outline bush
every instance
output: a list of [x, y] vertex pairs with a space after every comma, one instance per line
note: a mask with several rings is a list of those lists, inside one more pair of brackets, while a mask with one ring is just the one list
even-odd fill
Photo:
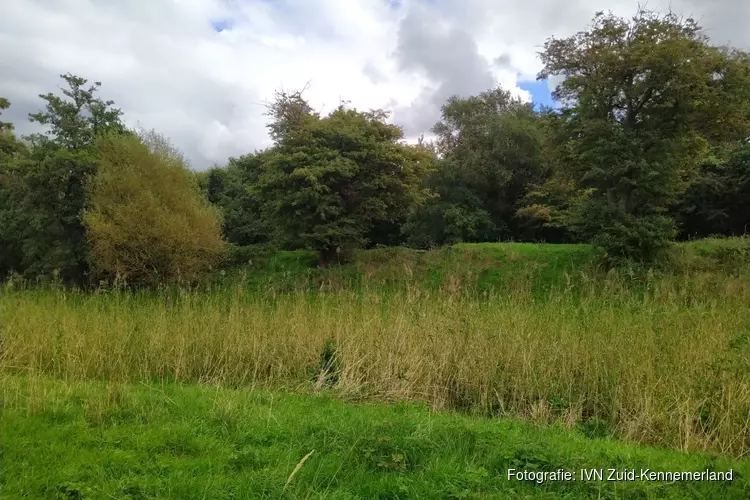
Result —
[[572, 213], [571, 226], [584, 241], [590, 241], [606, 251], [606, 259], [612, 264], [621, 264], [627, 262], [650, 263], [658, 261], [670, 247], [676, 234], [675, 224], [671, 218], [660, 215], [638, 215], [625, 212], [615, 206], [590, 199], [582, 202]]
[[448, 203], [441, 200], [430, 200], [423, 206], [418, 208], [404, 226], [404, 232], [407, 237], [406, 241], [407, 245], [413, 248], [426, 249], [463, 242], [470, 242], [493, 241], [498, 239], [498, 231], [487, 211], [477, 207], [467, 207], [457, 203]]
[[192, 281], [200, 277], [213, 266], [221, 261], [225, 252], [225, 244], [221, 237], [221, 213], [205, 199], [179, 153], [172, 149], [164, 139], [152, 133], [143, 137], [127, 136], [104, 136], [96, 145], [100, 160], [99, 169], [89, 185], [90, 205], [84, 216], [90, 250], [92, 269], [101, 278], [109, 279], [117, 277], [129, 283], [152, 286], [164, 282], [180, 280]]

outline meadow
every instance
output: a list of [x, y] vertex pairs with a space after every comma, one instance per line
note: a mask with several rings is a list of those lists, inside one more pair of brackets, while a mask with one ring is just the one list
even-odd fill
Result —
[[[652, 469], [722, 463], [739, 471], [724, 498], [747, 498], [750, 449], [750, 359], [748, 338], [750, 273], [746, 238], [680, 243], [662, 268], [604, 270], [594, 249], [585, 245], [467, 244], [425, 253], [400, 248], [361, 251], [353, 264], [325, 269], [312, 268], [313, 255], [304, 252], [240, 253], [235, 269], [217, 273], [210, 285], [135, 292], [112, 286], [84, 292], [49, 284], [42, 286], [10, 280], [1, 291], [5, 488], [19, 492], [10, 477], [20, 472], [8, 457], [31, 453], [26, 475], [45, 467], [38, 432], [53, 443], [59, 460], [80, 455], [77, 446], [91, 454], [90, 476], [70, 467], [43, 484], [26, 479], [39, 493], [64, 484], [111, 484], [108, 488], [66, 498], [109, 498], [102, 491], [119, 498], [246, 498], [287, 496], [291, 498], [445, 498], [436, 492], [452, 491], [456, 498], [503, 498], [509, 493], [541, 498], [596, 496], [609, 498], [711, 498], [726, 486], [568, 484], [516, 485], [499, 479], [497, 470], [516, 460], [540, 470], [568, 467], [644, 464], [650, 456]], [[152, 460], [137, 473], [140, 495], [126, 493], [122, 481], [105, 479], [101, 461], [136, 460], [150, 445], [146, 437], [125, 438], [131, 431], [177, 442], [180, 467]], [[228, 491], [221, 482], [231, 480], [214, 470], [246, 459], [253, 463], [247, 473], [256, 495], [178, 494], [193, 488], [179, 477], [194, 463], [196, 482], [211, 491]], [[319, 451], [289, 489], [279, 490], [295, 465], [313, 448]], [[272, 432], [258, 422], [266, 410], [275, 427], [267, 443], [255, 449], [251, 436]], [[384, 420], [396, 422], [385, 435], [377, 425]], [[384, 458], [363, 459], [383, 448]], [[362, 479], [368, 470], [376, 474], [371, 481]]]

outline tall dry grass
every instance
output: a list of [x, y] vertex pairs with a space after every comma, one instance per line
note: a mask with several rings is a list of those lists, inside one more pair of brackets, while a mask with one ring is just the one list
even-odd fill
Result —
[[336, 390], [351, 397], [424, 400], [439, 408], [457, 408], [607, 430], [622, 438], [688, 450], [708, 450], [741, 458], [750, 454], [750, 366], [747, 359], [748, 281], [744, 278], [704, 274], [686, 278], [662, 277], [635, 287], [614, 276], [595, 281], [578, 278], [576, 287], [556, 289], [541, 299], [520, 283], [512, 293], [469, 296], [453, 279], [440, 291], [427, 291], [417, 285], [389, 294], [378, 290], [296, 293], [273, 297], [246, 293], [241, 287], [197, 293], [185, 292], [158, 294], [115, 292], [88, 294], [63, 290], [4, 290], [2, 297], [2, 370], [77, 379], [105, 379], [118, 382], [159, 379], [236, 386], [298, 387], [315, 380], [324, 344], [335, 345]]

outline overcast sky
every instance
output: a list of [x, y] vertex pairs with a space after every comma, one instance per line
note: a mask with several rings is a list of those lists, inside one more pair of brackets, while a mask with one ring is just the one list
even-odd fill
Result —
[[[87, 0], [11, 0], [3, 4], [0, 27], [0, 96], [10, 98], [13, 107], [4, 115], [22, 135], [32, 130], [26, 115], [41, 108], [38, 94], [56, 90], [60, 74], [69, 72], [102, 83], [101, 97], [114, 100], [130, 126], [153, 128], [168, 136], [191, 160], [196, 170], [269, 145], [263, 102], [271, 98], [275, 88], [298, 89], [311, 82], [306, 95], [315, 109], [328, 112], [344, 99], [359, 109], [382, 108], [392, 110], [392, 121], [403, 126], [409, 139], [428, 131], [439, 117], [439, 107], [451, 94], [470, 96], [499, 84], [526, 99], [549, 104], [548, 84], [534, 81], [540, 65], [537, 53], [549, 35], [566, 36], [585, 28], [596, 10], [611, 10], [620, 15], [634, 15], [639, 1], [635, 0]], [[699, 19], [715, 42], [750, 49], [750, 0], [650, 0], [648, 6], [657, 10], [667, 8]]]

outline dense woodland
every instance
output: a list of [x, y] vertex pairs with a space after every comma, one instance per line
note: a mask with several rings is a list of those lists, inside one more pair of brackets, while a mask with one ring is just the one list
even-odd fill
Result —
[[[113, 278], [147, 286], [177, 279], [194, 279], [225, 262], [242, 247], [262, 245], [283, 249], [307, 248], [319, 252], [321, 266], [347, 260], [355, 248], [403, 245], [419, 248], [478, 241], [590, 242], [605, 249], [610, 262], [654, 262], [673, 240], [718, 235], [743, 235], [750, 221], [750, 53], [712, 45], [694, 19], [643, 11], [630, 20], [598, 12], [587, 30], [565, 38], [549, 38], [540, 54], [543, 67], [538, 78], [561, 80], [553, 94], [557, 107], [538, 109], [498, 87], [468, 98], [454, 97], [444, 104], [440, 121], [431, 129], [436, 140], [409, 144], [383, 110], [360, 111], [343, 104], [326, 116], [315, 112], [300, 92], [278, 92], [267, 108], [273, 147], [230, 159], [225, 167], [193, 171], [180, 153], [159, 133], [128, 130], [116, 105], [99, 97], [100, 85], [68, 73], [62, 93], [41, 95], [43, 109], [29, 119], [46, 126], [47, 133], [18, 138], [11, 123], [0, 123], [0, 276], [51, 277], [75, 284], [93, 284]], [[0, 109], [12, 104], [0, 98]]]

